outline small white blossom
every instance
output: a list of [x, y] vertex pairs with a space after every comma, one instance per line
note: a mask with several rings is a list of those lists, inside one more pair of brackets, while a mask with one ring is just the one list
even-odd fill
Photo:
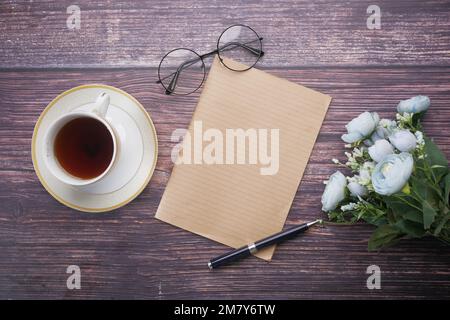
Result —
[[398, 123], [398, 127], [400, 128], [404, 128], [407, 127], [408, 124], [411, 124], [413, 115], [412, 113], [408, 113], [406, 112], [402, 114], [398, 113], [396, 114], [396, 118]]
[[340, 210], [344, 212], [354, 210], [358, 208], [358, 204], [356, 203], [351, 202], [347, 204], [342, 206], [341, 206]]
[[353, 151], [353, 157], [355, 158], [359, 157], [363, 157], [364, 153], [364, 148], [358, 149], [360, 148], [354, 148]]
[[423, 133], [420, 131], [416, 131], [415, 134], [417, 141], [418, 146], [423, 145], [424, 145], [425, 141], [424, 143]]
[[361, 166], [358, 177], [359, 177], [358, 181], [357, 182], [362, 185], [367, 186], [369, 186], [371, 182], [371, 177], [374, 167], [375, 169], [375, 164], [376, 163], [367, 161]]

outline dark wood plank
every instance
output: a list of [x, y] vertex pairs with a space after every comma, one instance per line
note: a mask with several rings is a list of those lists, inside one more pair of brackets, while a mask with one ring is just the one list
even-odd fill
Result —
[[[167, 97], [155, 83], [155, 69], [93, 70], [83, 70], [0, 72], [0, 258], [0, 298], [283, 298], [287, 299], [310, 298], [450, 298], [450, 249], [435, 240], [405, 241], [380, 253], [367, 253], [366, 242], [373, 228], [364, 224], [353, 226], [331, 226], [311, 229], [307, 235], [280, 245], [271, 263], [251, 258], [211, 273], [205, 265], [208, 259], [227, 250], [224, 246], [156, 220], [154, 214], [172, 169], [170, 133], [175, 129], [187, 127], [198, 98], [198, 93], [185, 97]], [[30, 153], [31, 138], [34, 124], [46, 104], [61, 91], [84, 83], [103, 83], [117, 86], [135, 96], [151, 114], [158, 132], [160, 152], [156, 171], [149, 185], [139, 197], [127, 206], [108, 214], [85, 214], [66, 208], [46, 193], [33, 172]], [[333, 100], [288, 218], [287, 225], [326, 216], [320, 211], [320, 198], [323, 187], [322, 181], [337, 168], [329, 161], [333, 157], [343, 159], [343, 144], [339, 139], [345, 123], [363, 110], [378, 111], [382, 117], [393, 117], [397, 101], [419, 93], [430, 95], [432, 107], [424, 122], [427, 133], [434, 138], [446, 155], [450, 158], [450, 141], [447, 136], [450, 119], [450, 67], [406, 68], [334, 68], [270, 69], [269, 72], [331, 95]], [[66, 290], [66, 266], [76, 264], [82, 268], [82, 290]], [[365, 269], [372, 264], [380, 265], [382, 272], [382, 290], [367, 290]]]
[[82, 0], [76, 2], [81, 8], [81, 30], [69, 30], [66, 25], [68, 6], [75, 3], [70, 0], [56, 1], [42, 0], [38, 1], [1, 1], [0, 6], [0, 68], [39, 67], [122, 66], [157, 67], [162, 56], [169, 50], [180, 47], [188, 47], [202, 53], [213, 48], [222, 30], [229, 25], [236, 23], [245, 23], [255, 28], [264, 38], [264, 46], [267, 53], [261, 63], [264, 66], [375, 65], [450, 65], [450, 0], [423, 1], [419, 0], [404, 0], [398, 1], [382, 0], [374, 2], [382, 9], [381, 30], [369, 30], [366, 25], [368, 6], [374, 3], [356, 0], [338, 1], [334, 0], [310, 1], [268, 1], [252, 0], [229, 1], [191, 0], [113, 1], [109, 0], [95, 1]]

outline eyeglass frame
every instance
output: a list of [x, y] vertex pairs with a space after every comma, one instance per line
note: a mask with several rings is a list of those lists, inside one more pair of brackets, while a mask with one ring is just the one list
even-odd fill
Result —
[[[219, 36], [217, 42], [216, 49], [210, 52], [200, 55], [192, 49], [186, 48], [177, 48], [170, 51], [164, 55], [159, 64], [158, 69], [158, 79], [155, 83], [160, 83], [164, 87], [166, 95], [188, 95], [197, 91], [202, 85], [206, 77], [204, 58], [217, 54], [220, 62], [223, 66], [232, 71], [240, 72], [247, 71], [255, 66], [263, 55], [262, 44], [263, 37], [260, 37], [255, 30], [248, 26], [243, 24], [235, 24], [226, 28]], [[178, 79], [179, 75], [183, 69], [184, 65], [190, 62], [195, 63], [200, 60], [202, 63], [203, 76], [202, 80], [196, 89], [191, 92], [182, 94], [174, 92]], [[254, 63], [246, 69], [240, 70], [233, 69], [225, 64], [220, 54], [221, 50], [223, 52], [225, 48], [232, 44], [236, 46], [230, 49], [231, 50], [239, 46], [258, 56]], [[178, 67], [176, 71], [161, 79], [160, 69], [163, 61], [168, 55], [177, 50], [186, 50], [192, 52], [198, 57], [184, 62]], [[225, 32], [231, 28], [236, 26], [246, 27], [255, 33], [257, 39], [245, 43], [233, 42], [227, 43], [221, 47], [219, 47], [220, 40]], [[255, 41], [259, 41], [261, 49], [256, 49], [246, 45]], [[162, 81], [173, 75], [174, 75], [167, 89]], [[170, 86], [174, 89], [169, 90]]]

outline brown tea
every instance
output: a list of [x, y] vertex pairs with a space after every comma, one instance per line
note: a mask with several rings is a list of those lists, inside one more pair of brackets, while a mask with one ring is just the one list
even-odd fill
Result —
[[57, 159], [60, 164], [69, 174], [82, 179], [89, 179], [94, 178], [102, 174], [108, 167], [112, 159], [114, 150], [113, 139], [109, 130], [103, 123], [95, 119], [88, 117], [82, 117], [70, 121], [63, 126], [57, 134], [54, 143], [54, 151]]

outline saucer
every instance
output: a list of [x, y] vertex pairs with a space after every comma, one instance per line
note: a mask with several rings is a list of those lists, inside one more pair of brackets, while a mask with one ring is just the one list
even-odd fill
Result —
[[[157, 158], [157, 137], [155, 128], [150, 117], [142, 105], [133, 97], [127, 93], [114, 87], [98, 84], [79, 86], [64, 92], [55, 98], [45, 109], [40, 116], [35, 126], [32, 141], [32, 158], [35, 171], [42, 185], [57, 200], [67, 206], [84, 212], [103, 212], [113, 210], [126, 204], [139, 195], [148, 183], [155, 169]], [[88, 110], [98, 95], [103, 92], [110, 95], [111, 102], [106, 115], [106, 119], [111, 125], [119, 141], [119, 155], [109, 173], [102, 179], [90, 185], [79, 187], [69, 186], [56, 179], [46, 167], [43, 155], [44, 149], [43, 144], [45, 132], [52, 122], [63, 114], [73, 111]]]

